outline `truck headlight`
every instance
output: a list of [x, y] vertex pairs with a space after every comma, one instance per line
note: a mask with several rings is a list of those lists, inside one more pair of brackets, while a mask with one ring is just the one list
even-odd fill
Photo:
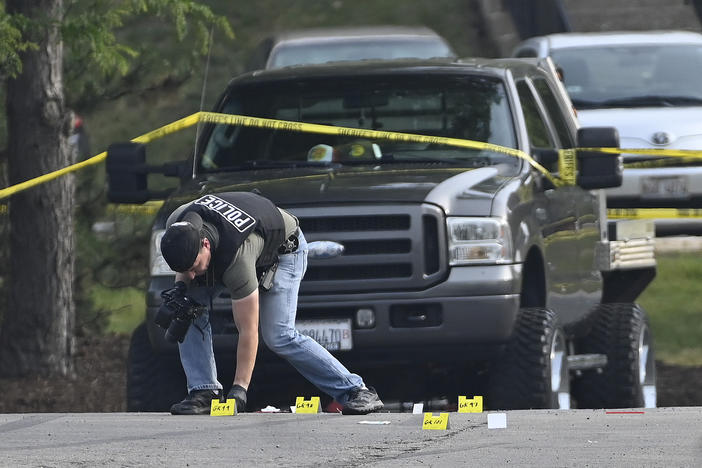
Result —
[[150, 253], [150, 271], [152, 276], [171, 276], [175, 275], [175, 272], [171, 270], [162, 255], [160, 247], [161, 239], [166, 231], [162, 229], [153, 231], [151, 236]]
[[511, 237], [508, 224], [504, 220], [496, 218], [447, 217], [449, 261], [450, 266], [470, 264], [510, 263], [512, 255], [511, 248]]

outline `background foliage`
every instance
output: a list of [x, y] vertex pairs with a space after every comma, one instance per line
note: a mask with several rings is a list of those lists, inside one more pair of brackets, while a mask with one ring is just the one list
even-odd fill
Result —
[[[116, 3], [103, 0], [65, 0], [74, 21], [63, 28], [66, 38], [75, 41], [78, 46], [68, 52], [65, 77], [69, 104], [84, 120], [90, 139], [92, 155], [104, 151], [110, 143], [127, 140], [199, 110], [202, 101], [206, 110], [210, 109], [230, 79], [245, 70], [246, 63], [255, 45], [268, 34], [284, 30], [310, 27], [381, 24], [426, 25], [441, 33], [460, 55], [490, 55], [491, 51], [477, 49], [473, 40], [476, 27], [469, 0], [260, 0], [253, 2], [238, 0], [205, 0], [214, 13], [227, 17], [236, 37], [230, 37], [222, 25], [215, 29], [206, 83], [205, 70], [208, 62], [193, 51], [186, 53], [182, 43], [163, 39], [188, 33], [180, 21], [168, 22], [184, 12], [165, 9], [150, 19], [132, 17], [117, 9], [108, 16], [109, 22], [94, 21], [97, 16]], [[108, 210], [105, 198], [104, 164], [78, 172], [78, 191], [76, 287], [79, 335], [107, 331], [128, 334], [143, 317], [151, 217]], [[702, 276], [702, 254], [671, 254], [659, 256], [659, 271], [656, 279], [639, 300], [650, 315], [659, 358], [679, 364], [702, 364], [702, 325], [698, 318], [696, 278]], [[186, 159], [196, 136], [194, 128], [149, 145], [148, 154], [151, 163]], [[0, 0], [0, 57], [5, 57], [0, 73], [3, 77], [12, 69], [15, 59], [8, 51], [21, 43], [16, 31], [22, 25], [5, 15]], [[6, 266], [7, 224], [0, 205], [0, 314], [5, 308], [4, 280], [9, 273]], [[117, 25], [116, 34], [110, 39], [126, 45], [97, 60], [87, 60], [96, 49], [101, 30]], [[0, 111], [0, 148], [5, 147], [6, 133], [4, 113]], [[134, 0], [132, 4], [144, 8], [155, 8], [158, 2]], [[211, 32], [201, 28], [192, 33], [201, 40]], [[0, 182], [5, 186], [4, 164], [0, 164]], [[124, 73], [106, 73], [116, 65]], [[5, 98], [0, 90], [0, 107]]]
[[639, 302], [648, 313], [656, 345], [657, 358], [671, 364], [686, 365], [702, 365], [702, 323], [699, 303], [699, 280], [702, 276], [702, 251], [674, 252], [657, 255], [658, 270], [656, 278], [640, 297]]
[[[127, 140], [199, 110], [211, 108], [230, 79], [243, 72], [254, 46], [268, 34], [284, 30], [311, 27], [382, 24], [425, 25], [439, 31], [461, 55], [482, 55], [469, 44], [472, 19], [469, 0], [362, 0], [353, 2], [346, 0], [261, 0], [254, 2], [223, 0], [202, 1], [216, 14], [226, 16], [236, 36], [228, 36], [224, 27], [194, 32], [199, 39], [212, 33], [213, 43], [209, 60], [187, 52], [180, 42], [162, 40], [175, 34], [168, 17], [179, 13], [165, 10], [150, 18], [137, 18], [115, 11], [107, 15], [107, 24], [94, 21], [108, 4], [102, 1], [74, 0], [69, 3], [76, 20], [64, 28], [65, 37], [80, 44], [67, 54], [66, 85], [69, 105], [82, 117], [91, 143], [91, 155], [104, 151], [110, 143]], [[106, 204], [104, 164], [78, 172], [77, 258], [76, 273], [78, 335], [111, 330], [128, 334], [143, 316], [151, 219], [147, 216], [109, 211]], [[196, 130], [192, 128], [151, 144], [146, 151], [152, 164], [185, 159], [192, 149]], [[113, 26], [117, 27], [116, 35], [106, 38], [125, 44], [98, 60], [87, 60], [95, 47], [94, 42]], [[123, 73], [107, 73], [116, 67]], [[153, 2], [141, 2], [146, 8]]]

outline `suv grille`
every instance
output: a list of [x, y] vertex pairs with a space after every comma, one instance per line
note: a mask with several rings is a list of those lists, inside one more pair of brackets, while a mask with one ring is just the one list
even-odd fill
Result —
[[437, 283], [447, 270], [445, 241], [446, 237], [442, 211], [431, 205], [393, 205], [389, 206], [340, 206], [290, 209], [298, 218], [307, 241], [335, 241], [345, 246], [344, 253], [338, 257], [322, 259], [310, 258], [307, 271], [301, 286], [301, 293], [308, 294], [348, 293], [389, 290], [423, 289]]

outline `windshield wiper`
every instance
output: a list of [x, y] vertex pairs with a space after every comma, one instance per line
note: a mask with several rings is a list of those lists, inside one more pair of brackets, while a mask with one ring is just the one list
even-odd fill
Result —
[[635, 107], [662, 106], [669, 107], [687, 105], [702, 105], [702, 98], [692, 96], [676, 95], [647, 95], [643, 96], [634, 96], [623, 98], [609, 99], [596, 103], [592, 103], [593, 106], [600, 107]]
[[288, 168], [293, 169], [307, 167], [332, 168], [340, 167], [340, 164], [335, 162], [317, 161], [287, 161], [265, 160], [253, 160], [241, 162], [237, 165], [218, 167], [215, 172], [220, 172], [257, 169], [271, 169]]
[[413, 164], [427, 164], [425, 163], [434, 164], [442, 164], [458, 166], [468, 164], [473, 165], [473, 161], [457, 159], [439, 158], [419, 156], [412, 156], [405, 154], [401, 158], [397, 158], [392, 154], [384, 153], [382, 158], [376, 161], [385, 164], [385, 163], [396, 164], [404, 164], [408, 163]]

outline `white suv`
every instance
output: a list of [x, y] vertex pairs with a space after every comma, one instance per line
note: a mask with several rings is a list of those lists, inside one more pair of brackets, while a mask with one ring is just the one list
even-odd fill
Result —
[[[583, 126], [615, 126], [619, 131], [621, 148], [702, 149], [702, 34], [682, 31], [645, 31], [635, 32], [564, 33], [531, 38], [519, 44], [512, 53], [516, 57], [551, 57], [562, 72], [565, 86], [577, 111], [578, 117]], [[623, 186], [607, 191], [609, 208], [694, 208], [702, 206], [702, 161], [699, 166], [682, 166], [678, 163], [666, 167], [625, 169]], [[657, 234], [702, 234], [702, 221], [667, 219], [655, 221]], [[625, 155], [625, 161], [634, 161], [642, 156]]]

